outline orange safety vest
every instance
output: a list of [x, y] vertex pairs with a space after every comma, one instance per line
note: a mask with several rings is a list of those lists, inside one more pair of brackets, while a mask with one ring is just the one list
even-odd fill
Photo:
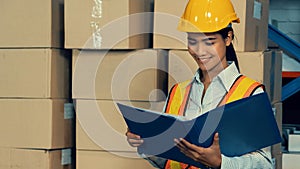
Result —
[[[173, 86], [170, 92], [169, 99], [168, 97], [165, 113], [166, 113], [183, 116], [187, 106], [187, 100], [189, 97], [192, 85], [191, 81], [189, 80], [177, 84]], [[259, 83], [254, 80], [243, 75], [240, 75], [235, 81], [228, 92], [223, 99], [219, 104], [219, 106], [238, 100], [252, 95], [255, 90], [260, 87], [264, 88], [263, 87], [263, 85]], [[197, 167], [171, 160], [167, 160], [165, 167], [165, 169], [198, 169], [198, 167]]]

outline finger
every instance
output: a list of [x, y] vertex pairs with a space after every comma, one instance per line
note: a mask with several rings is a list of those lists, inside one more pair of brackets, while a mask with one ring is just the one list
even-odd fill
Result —
[[135, 139], [141, 139], [141, 137], [140, 136], [130, 132], [127, 132], [126, 136], [128, 137], [126, 138]]
[[189, 149], [178, 139], [174, 139], [175, 145], [179, 148], [184, 150], [185, 149]]
[[128, 139], [129, 144], [134, 147], [137, 147], [141, 145], [141, 143], [142, 145], [144, 141], [141, 139]]
[[197, 146], [193, 144], [192, 144], [186, 140], [182, 138], [179, 139], [181, 144], [185, 147], [194, 151], [197, 151], [197, 149], [202, 148]]
[[219, 134], [217, 132], [214, 136], [213, 145], [219, 145]]

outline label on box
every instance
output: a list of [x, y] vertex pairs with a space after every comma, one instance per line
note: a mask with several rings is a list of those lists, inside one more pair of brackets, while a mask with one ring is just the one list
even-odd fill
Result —
[[63, 149], [62, 152], [61, 161], [61, 165], [70, 165], [72, 161], [71, 162], [72, 157], [70, 156], [72, 155], [71, 151], [72, 153], [71, 149]]
[[276, 115], [276, 108], [272, 108], [272, 110], [275, 117]]
[[262, 3], [260, 2], [254, 1], [254, 6], [253, 17], [257, 19], [261, 20], [262, 10]]
[[65, 103], [64, 106], [64, 119], [73, 119], [74, 117], [74, 107], [72, 103]]

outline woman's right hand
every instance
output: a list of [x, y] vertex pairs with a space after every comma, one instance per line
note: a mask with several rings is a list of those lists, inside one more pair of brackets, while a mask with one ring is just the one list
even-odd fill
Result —
[[133, 147], [139, 147], [143, 142], [143, 141], [140, 136], [133, 133], [132, 133], [128, 130], [126, 133], [128, 143]]

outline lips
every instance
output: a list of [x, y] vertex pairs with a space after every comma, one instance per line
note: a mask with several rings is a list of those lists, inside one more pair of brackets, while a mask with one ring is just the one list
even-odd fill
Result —
[[212, 57], [213, 56], [206, 57], [202, 57], [196, 56], [197, 60], [199, 60], [203, 63], [208, 62]]

